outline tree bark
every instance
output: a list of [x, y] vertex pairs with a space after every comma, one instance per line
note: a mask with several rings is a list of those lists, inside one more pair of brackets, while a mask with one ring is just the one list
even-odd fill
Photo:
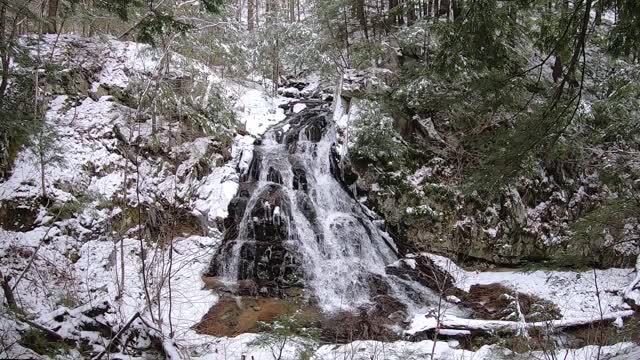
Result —
[[574, 79], [574, 74], [581, 52], [584, 50], [588, 28], [590, 16], [590, 12], [592, 7], [593, 0], [585, 0], [585, 12], [583, 16], [580, 32], [576, 41], [576, 47], [573, 54], [568, 68], [566, 77], [569, 79]]
[[365, 0], [355, 0], [355, 5], [356, 15], [359, 21], [361, 28], [363, 31], [366, 39], [369, 40], [367, 22], [365, 6]]
[[408, 2], [407, 17], [407, 24], [410, 25], [414, 24], [416, 19], [416, 17], [415, 4], [411, 0]]
[[255, 4], [255, 0], [248, 0], [247, 5], [247, 27], [248, 31], [253, 31], [254, 29], [254, 20]]
[[257, 28], [259, 27], [259, 23], [260, 17], [259, 18], [260, 10], [260, 4], [259, 0], [253, 0], [255, 4], [254, 3], [255, 13], [255, 28]]
[[57, 33], [57, 20], [56, 22], [57, 17], [59, 0], [49, 0], [48, 5], [48, 11], [47, 16], [48, 20], [47, 25], [47, 33], [51, 34], [56, 33]]
[[8, 38], [6, 34], [8, 20], [7, 11], [7, 6], [4, 2], [0, 8], [0, 54], [2, 65], [2, 75], [0, 83], [0, 103], [3, 100], [8, 84], [10, 73], [11, 46], [12, 38], [15, 33], [17, 14], [13, 23], [13, 28], [11, 29], [11, 33]]
[[9, 285], [10, 277], [5, 277], [0, 270], [0, 285], [2, 288], [9, 309], [13, 311], [18, 310], [18, 308], [11, 286]]
[[289, 21], [292, 23], [296, 21], [295, 14], [295, 4], [296, 0], [290, 0], [288, 1], [289, 9]]
[[601, 25], [603, 8], [604, 7], [603, 0], [598, 0], [598, 3], [596, 7], [596, 11], [595, 18], [594, 22], [596, 26], [597, 26]]
[[389, 12], [388, 22], [390, 27], [394, 27], [397, 23], [396, 19], [397, 17], [395, 14], [396, 8], [398, 4], [398, 0], [389, 0], [389, 8], [388, 12]]

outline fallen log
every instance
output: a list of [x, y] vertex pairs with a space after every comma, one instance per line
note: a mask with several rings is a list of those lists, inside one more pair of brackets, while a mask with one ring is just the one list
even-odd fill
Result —
[[640, 282], [640, 256], [637, 256], [636, 260], [635, 269], [636, 274], [633, 280], [622, 290], [623, 294], [623, 298], [626, 300], [631, 298], [630, 296], [633, 291], [635, 288]]
[[623, 318], [631, 316], [635, 313], [633, 310], [626, 310], [604, 314], [600, 316], [543, 321], [538, 322], [524, 323], [516, 321], [468, 319], [451, 316], [446, 316], [440, 321], [439, 328], [437, 322], [434, 318], [427, 318], [425, 325], [407, 332], [411, 335], [428, 331], [438, 330], [459, 330], [489, 332], [517, 332], [523, 330], [542, 329], [553, 332], [569, 328], [584, 326], [605, 321], [612, 321], [618, 318]]

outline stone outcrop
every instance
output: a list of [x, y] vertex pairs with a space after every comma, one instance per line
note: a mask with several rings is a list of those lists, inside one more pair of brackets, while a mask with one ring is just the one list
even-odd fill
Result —
[[[576, 169], [571, 162], [564, 163], [539, 161], [533, 164], [531, 172], [516, 181], [515, 185], [492, 196], [466, 192], [463, 188], [463, 170], [451, 148], [456, 148], [456, 138], [429, 118], [416, 117], [407, 119], [398, 114], [394, 118], [395, 130], [403, 139], [403, 144], [421, 157], [415, 160], [421, 167], [384, 171], [384, 164], [371, 164], [333, 152], [332, 171], [350, 191], [367, 198], [366, 204], [385, 219], [387, 231], [395, 237], [401, 252], [427, 251], [444, 254], [461, 262], [505, 265], [511, 266], [529, 263], [552, 262], [579, 266], [585, 263], [595, 263], [601, 266], [628, 266], [633, 263], [639, 247], [611, 245], [615, 243], [630, 244], [640, 231], [637, 221], [630, 219], [621, 234], [608, 234], [595, 242], [587, 244], [572, 235], [572, 225], [583, 216], [614, 196], [597, 173], [587, 169]], [[393, 77], [380, 76], [380, 71], [349, 71], [344, 76], [339, 98], [344, 105], [336, 107], [336, 116], [353, 122], [358, 112], [351, 110], [363, 99], [385, 97], [387, 85], [394, 83]], [[343, 147], [355, 136], [352, 128], [343, 128]]]
[[[290, 289], [303, 287], [300, 270], [299, 255], [286, 244], [292, 230], [291, 204], [280, 184], [274, 183], [264, 189], [256, 201], [248, 209], [248, 204], [250, 200], [248, 191], [242, 189], [229, 205], [229, 215], [225, 221], [227, 228], [225, 235], [225, 243], [214, 257], [207, 276], [216, 277], [224, 276], [225, 265], [235, 254], [239, 254], [237, 279], [244, 282], [234, 290], [244, 295], [283, 296], [291, 295]], [[239, 227], [246, 217], [247, 222], [243, 232], [239, 233]]]

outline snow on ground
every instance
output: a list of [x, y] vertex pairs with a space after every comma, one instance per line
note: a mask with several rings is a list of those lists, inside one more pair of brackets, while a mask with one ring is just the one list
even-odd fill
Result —
[[[449, 259], [438, 255], [426, 254], [437, 264], [442, 268], [447, 270], [455, 277], [457, 286], [467, 292], [473, 284], [486, 284], [499, 283], [523, 293], [534, 295], [552, 302], [558, 306], [563, 317], [567, 319], [600, 315], [599, 301], [604, 313], [609, 313], [629, 309], [628, 305], [624, 304], [620, 290], [624, 289], [634, 277], [633, 269], [623, 269], [615, 268], [595, 271], [595, 278], [593, 270], [579, 271], [568, 271], [540, 270], [528, 272], [511, 270], [478, 272], [465, 270], [459, 267]], [[596, 279], [598, 287], [599, 292], [596, 292]]]
[[55, 246], [43, 246], [38, 253], [37, 261], [30, 271], [25, 274], [14, 291], [16, 301], [35, 312], [44, 312], [53, 310], [66, 297], [74, 292], [73, 274], [63, 264], [70, 262], [66, 256], [73, 248], [75, 241], [72, 237], [61, 234], [58, 228], [47, 232], [49, 228], [39, 227], [27, 232], [13, 232], [0, 229], [0, 256], [3, 260], [1, 265], [4, 274], [12, 274], [15, 281], [19, 278], [29, 262], [36, 247], [43, 238], [55, 242]]
[[248, 132], [253, 135], [260, 135], [266, 131], [269, 127], [285, 119], [284, 109], [277, 107], [288, 102], [292, 99], [281, 96], [277, 96], [273, 97], [267, 94], [263, 88], [257, 89], [245, 89], [244, 93], [240, 95], [233, 108], [239, 113], [239, 120], [245, 127]]
[[[475, 284], [484, 285], [498, 283], [522, 293], [538, 296], [557, 305], [563, 318], [554, 322], [558, 326], [595, 318], [603, 318], [618, 319], [634, 313], [623, 300], [623, 289], [635, 278], [633, 270], [612, 268], [604, 270], [570, 271], [541, 270], [526, 272], [511, 270], [477, 272], [464, 270], [448, 258], [423, 252], [422, 256], [428, 256], [438, 266], [453, 276], [458, 288], [467, 291]], [[441, 321], [449, 327], [492, 328], [511, 328], [515, 326], [513, 322], [501, 321], [469, 320], [445, 313]], [[415, 334], [422, 331], [435, 328], [437, 321], [432, 315], [418, 314], [412, 318], [407, 334]], [[536, 324], [521, 324], [521, 326], [536, 326]]]
[[[540, 351], [518, 354], [494, 345], [486, 345], [475, 351], [459, 349], [457, 341], [437, 341], [435, 347], [433, 341], [426, 340], [417, 342], [398, 341], [394, 342], [366, 341], [357, 341], [345, 344], [328, 344], [314, 347], [306, 353], [313, 360], [422, 360], [426, 359], [443, 360], [508, 360], [543, 359], [587, 360], [595, 359], [599, 353], [599, 359], [631, 359], [640, 352], [640, 347], [632, 343], [622, 343], [610, 346], [605, 346], [599, 349], [595, 346], [588, 346], [576, 349], [549, 351], [545, 353]], [[255, 346], [257, 335], [253, 334], [245, 334], [232, 338], [218, 338], [191, 351], [191, 359], [196, 360], [252, 359], [257, 360], [278, 359], [279, 346]], [[304, 359], [301, 355], [305, 349], [290, 342], [285, 343], [281, 359], [286, 360]]]
[[193, 200], [194, 213], [207, 219], [212, 222], [219, 218], [225, 218], [228, 213], [228, 205], [237, 192], [239, 180], [238, 175], [238, 169], [241, 175], [248, 170], [253, 152], [253, 142], [256, 140], [250, 136], [237, 136], [232, 147], [232, 160], [221, 167], [216, 168], [211, 171], [203, 181], [201, 186], [198, 187], [195, 200]]
[[[91, 166], [98, 172], [105, 168], [116, 165], [123, 158], [113, 152], [117, 140], [107, 138], [106, 134], [111, 131], [114, 125], [122, 123], [122, 106], [115, 103], [108, 97], [104, 97], [97, 101], [87, 98], [71, 110], [64, 108], [70, 104], [68, 96], [58, 96], [52, 100], [46, 115], [47, 122], [53, 127], [56, 135], [50, 154], [45, 155], [52, 161], [46, 162], [45, 171], [46, 190], [49, 195], [64, 202], [76, 198], [66, 190], [64, 186], [54, 186], [53, 181], [73, 187], [86, 187], [108, 195], [113, 191], [113, 187], [119, 185], [119, 178], [110, 178], [109, 181], [95, 184], [100, 180], [96, 177], [90, 177], [87, 171], [83, 171], [84, 166]], [[19, 154], [14, 165], [12, 176], [0, 185], [0, 199], [35, 197], [41, 194], [42, 190], [40, 178], [40, 163], [38, 154], [27, 148]], [[62, 155], [62, 158], [53, 160], [54, 155]]]
[[[163, 277], [169, 274], [168, 265], [168, 254], [164, 254], [164, 261], [149, 261], [146, 265], [148, 270], [147, 277], [151, 289], [161, 289], [160, 306], [155, 302], [152, 310], [157, 318], [159, 310], [162, 317], [164, 326], [169, 326], [170, 322], [175, 334], [175, 339], [186, 344], [200, 338], [191, 328], [209, 309], [218, 299], [217, 295], [205, 289], [200, 276], [207, 266], [220, 241], [221, 237], [217, 235], [212, 237], [194, 236], [174, 240], [173, 261], [170, 273], [171, 285], [164, 283], [160, 286]], [[140, 244], [138, 239], [124, 239], [125, 267], [125, 283], [123, 296], [119, 299], [120, 263], [114, 265], [114, 258], [117, 262], [120, 257], [120, 246], [104, 241], [90, 241], [83, 245], [80, 259], [75, 265], [75, 272], [79, 279], [79, 288], [91, 302], [96, 303], [106, 300], [117, 306], [118, 311], [111, 320], [115, 323], [124, 323], [137, 312], [146, 310], [146, 302], [141, 271], [141, 262], [139, 254]], [[152, 260], [162, 255], [153, 253], [160, 250], [152, 246], [146, 246], [146, 250], [153, 255]], [[171, 309], [168, 303], [171, 298]]]
[[[124, 212], [113, 200], [125, 194], [125, 201], [132, 206], [138, 202], [136, 189], [140, 191], [140, 202], [148, 204], [175, 203], [179, 198], [188, 199], [193, 211], [208, 221], [226, 216], [227, 205], [237, 190], [238, 177], [236, 169], [241, 153], [252, 151], [253, 137], [237, 136], [232, 149], [232, 160], [226, 165], [214, 168], [208, 176], [198, 180], [191, 169], [203, 159], [215, 165], [220, 154], [209, 155], [208, 148], [216, 139], [201, 137], [172, 148], [167, 156], [185, 160], [177, 161], [175, 172], [171, 171], [165, 158], [146, 155], [139, 158], [140, 184], [135, 187], [136, 168], [121, 148], [115, 132], [117, 127], [126, 139], [137, 144], [150, 141], [151, 121], [130, 123], [128, 116], [135, 111], [110, 96], [102, 96], [53, 96], [44, 118], [55, 135], [50, 158], [45, 167], [45, 188], [47, 195], [60, 205], [74, 203], [80, 204], [68, 218], [57, 218], [55, 210], [33, 207], [38, 216], [32, 229], [23, 232], [0, 229], [0, 270], [16, 281], [38, 248], [34, 262], [15, 289], [16, 300], [29, 314], [46, 315], [63, 305], [70, 306], [98, 304], [106, 300], [115, 307], [115, 313], [107, 316], [111, 324], [124, 324], [135, 312], [148, 310], [142, 284], [140, 253], [140, 243], [132, 230], [121, 236], [113, 236], [110, 219]], [[152, 312], [163, 319], [164, 329], [172, 327], [176, 341], [186, 344], [208, 341], [190, 329], [217, 300], [217, 296], [204, 288], [201, 277], [218, 245], [221, 235], [212, 229], [207, 236], [191, 236], [175, 239], [171, 267], [171, 309], [169, 309], [169, 276], [168, 261], [170, 250], [164, 250], [145, 240], [144, 246], [147, 257], [147, 280], [159, 293], [160, 305], [154, 302]], [[34, 52], [52, 54], [53, 61], [64, 67], [90, 69], [97, 71], [90, 88], [94, 91], [107, 87], [125, 89], [136, 79], [143, 79], [152, 73], [160, 58], [157, 52], [144, 45], [111, 40], [99, 41], [72, 36], [46, 37], [39, 46], [26, 38]], [[39, 158], [33, 149], [23, 149], [16, 158], [12, 175], [0, 184], [0, 201], [14, 201], [21, 204], [37, 199], [42, 193]], [[206, 67], [175, 54], [170, 73], [176, 77], [195, 73], [211, 83], [222, 81]], [[161, 146], [169, 147], [175, 126], [167, 120], [158, 125], [157, 138]], [[2, 323], [12, 329], [6, 335], [16, 336], [20, 324], [0, 316]], [[232, 98], [248, 89], [237, 85], [224, 96]], [[125, 277], [123, 296], [117, 297], [122, 265]], [[11, 357], [24, 350], [15, 345]], [[121, 243], [124, 250], [124, 266], [121, 261]], [[265, 108], [272, 104], [265, 100]], [[269, 107], [265, 111], [278, 112]], [[27, 350], [27, 358], [34, 358]]]

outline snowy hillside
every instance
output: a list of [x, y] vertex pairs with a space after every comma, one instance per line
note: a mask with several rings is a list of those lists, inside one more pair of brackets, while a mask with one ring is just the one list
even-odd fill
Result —
[[640, 10], [635, 0], [516, 1], [488, 0], [371, 1], [228, 1], [212, 0], [132, 1], [20, 0], [0, 3], [0, 359], [342, 360], [521, 360], [530, 359], [619, 360], [640, 358], [640, 35]]

